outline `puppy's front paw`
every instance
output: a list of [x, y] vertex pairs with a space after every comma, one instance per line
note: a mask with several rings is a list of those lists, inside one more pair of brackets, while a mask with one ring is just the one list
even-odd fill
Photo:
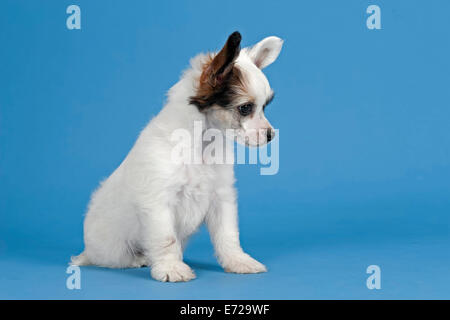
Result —
[[241, 253], [237, 255], [229, 256], [225, 262], [224, 260], [223, 267], [226, 272], [246, 274], [253, 273], [258, 273], [267, 272], [267, 268], [262, 264], [245, 253]]
[[151, 276], [156, 280], [164, 282], [178, 282], [187, 281], [191, 280], [195, 278], [195, 274], [191, 268], [188, 265], [181, 261], [171, 260], [173, 261], [166, 261], [158, 262], [153, 265], [151, 269]]

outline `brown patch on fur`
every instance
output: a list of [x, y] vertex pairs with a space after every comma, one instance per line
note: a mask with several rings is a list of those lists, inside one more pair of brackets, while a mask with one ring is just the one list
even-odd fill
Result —
[[243, 88], [244, 84], [241, 72], [234, 64], [235, 60], [239, 56], [241, 36], [238, 32], [233, 32], [229, 37], [223, 48], [214, 57], [210, 57], [209, 61], [205, 63], [202, 74], [201, 74], [196, 95], [190, 98], [190, 103], [196, 105], [201, 112], [207, 108], [215, 104], [225, 107], [229, 105], [237, 88]]

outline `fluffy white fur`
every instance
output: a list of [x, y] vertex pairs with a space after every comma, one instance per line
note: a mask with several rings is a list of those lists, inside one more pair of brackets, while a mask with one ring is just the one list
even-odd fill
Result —
[[[193, 270], [183, 262], [183, 249], [189, 236], [194, 233], [203, 222], [207, 224], [219, 263], [227, 272], [244, 273], [266, 272], [266, 267], [245, 253], [241, 247], [239, 239], [234, 171], [232, 165], [190, 164], [175, 163], [170, 159], [174, 143], [170, 138], [173, 131], [180, 128], [192, 131], [194, 121], [202, 121], [204, 129], [212, 126], [203, 112], [199, 112], [196, 106], [189, 104], [189, 97], [193, 96], [207, 56], [202, 54], [191, 59], [191, 68], [185, 72], [179, 82], [170, 89], [166, 105], [156, 117], [148, 124], [123, 162], [100, 186], [93, 194], [84, 223], [85, 251], [72, 259], [73, 265], [94, 265], [113, 268], [126, 268], [147, 265], [151, 267], [151, 274], [154, 279], [162, 281], [186, 281], [196, 278]], [[245, 73], [250, 90], [259, 108], [255, 117], [244, 123], [243, 128], [266, 128], [270, 126], [262, 111], [262, 104], [272, 91], [266, 78], [260, 69], [273, 62], [281, 50], [282, 42], [279, 38], [270, 37], [263, 40], [254, 47], [241, 50], [235, 64]]]

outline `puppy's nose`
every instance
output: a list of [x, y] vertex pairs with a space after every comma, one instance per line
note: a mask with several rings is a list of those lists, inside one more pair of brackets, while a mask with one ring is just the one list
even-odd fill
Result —
[[268, 129], [267, 132], [267, 142], [271, 141], [274, 137], [275, 136], [275, 132], [271, 129]]

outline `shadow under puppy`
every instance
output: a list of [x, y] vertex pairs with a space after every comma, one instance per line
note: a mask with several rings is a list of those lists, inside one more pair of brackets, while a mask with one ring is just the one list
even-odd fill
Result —
[[215, 129], [224, 132], [232, 128], [235, 133], [234, 139], [243, 144], [254, 146], [267, 144], [273, 137], [274, 131], [264, 114], [265, 107], [273, 99], [273, 92], [266, 77], [261, 70], [276, 60], [282, 47], [282, 40], [273, 36], [264, 39], [251, 48], [240, 49], [241, 36], [238, 31], [230, 35], [223, 48], [217, 54], [200, 54], [192, 59], [190, 67], [169, 91], [166, 105], [161, 111], [144, 129], [124, 161], [93, 193], [84, 222], [84, 234], [85, 250], [78, 256], [72, 258], [71, 263], [75, 265], [94, 265], [113, 268], [131, 268], [146, 265], [151, 266], [151, 274], [154, 279], [162, 281], [186, 281], [196, 278], [193, 270], [183, 262], [183, 249], [188, 239], [204, 221], [209, 230], [219, 263], [227, 272], [242, 273], [257, 273], [266, 271], [266, 267], [244, 252], [240, 245], [237, 214], [237, 197], [234, 185], [234, 169], [232, 164], [211, 164], [204, 161], [201, 148], [189, 145], [190, 151], [200, 159], [200, 163], [191, 164], [172, 161], [174, 144], [171, 134], [181, 128], [194, 135], [194, 123], [201, 123], [203, 129]]

